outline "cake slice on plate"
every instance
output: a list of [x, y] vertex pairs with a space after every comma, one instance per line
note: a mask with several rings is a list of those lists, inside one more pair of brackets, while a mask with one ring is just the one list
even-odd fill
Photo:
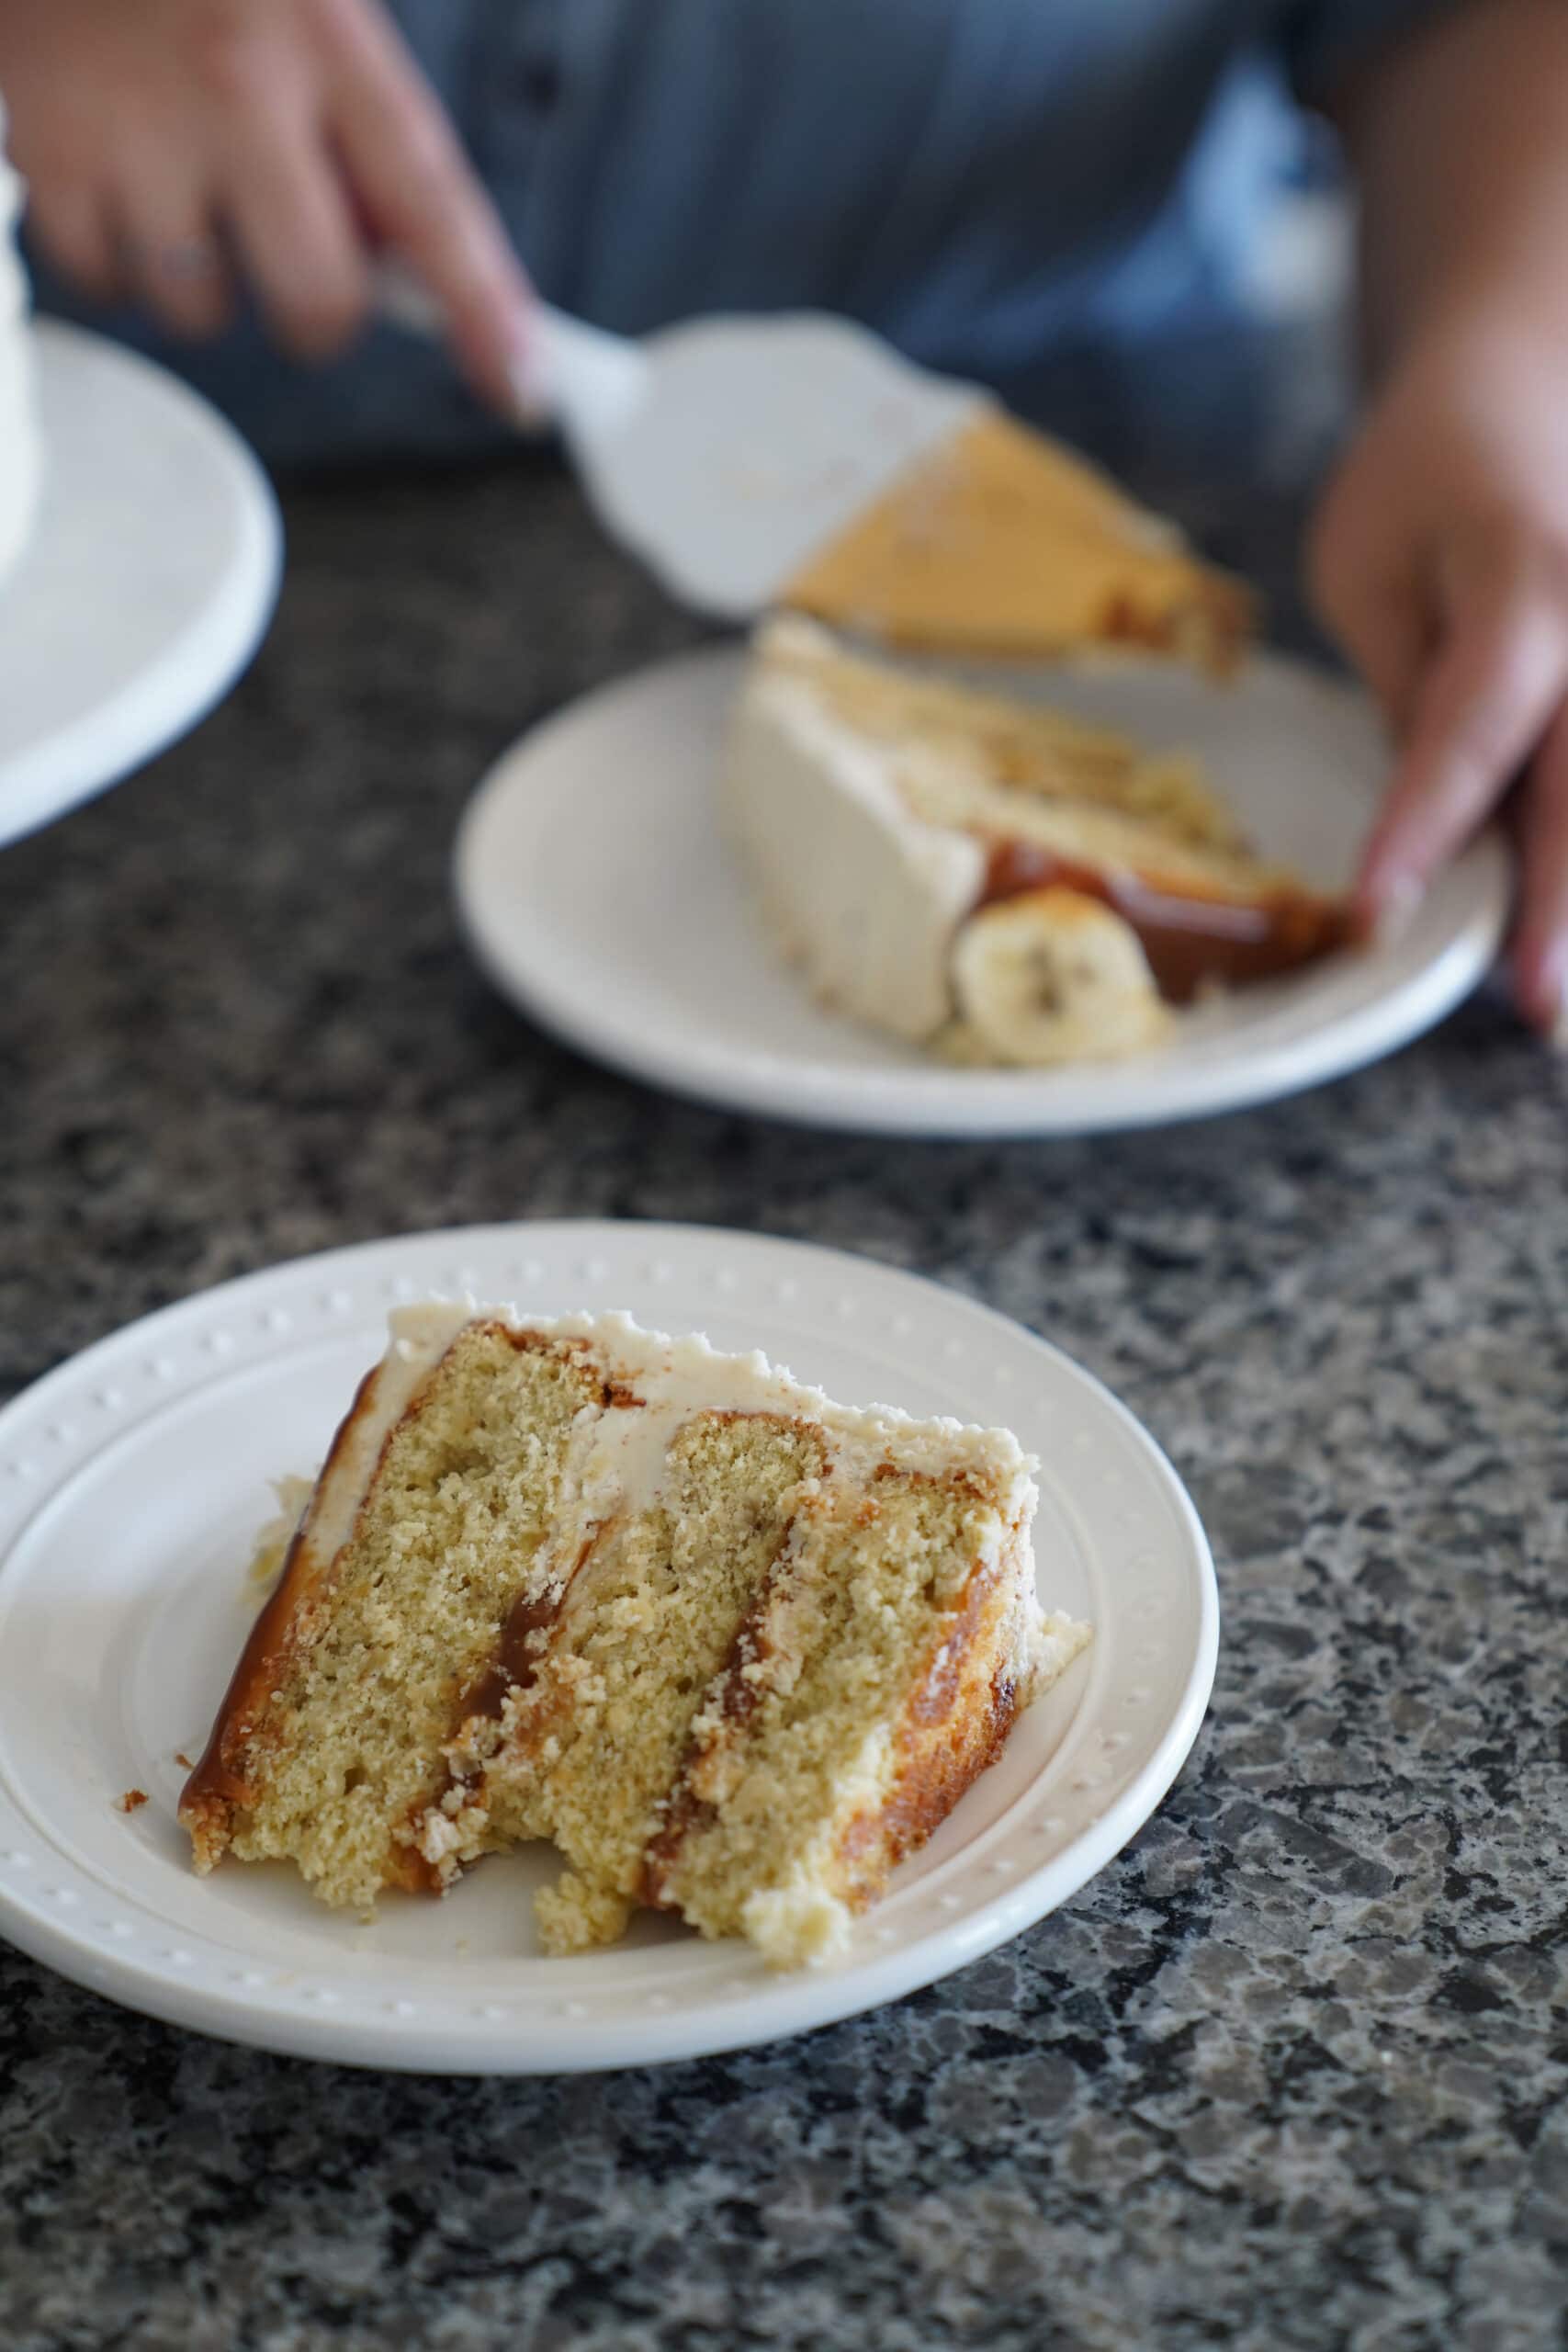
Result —
[[721, 783], [726, 822], [773, 936], [824, 1004], [902, 1037], [974, 1061], [1025, 1066], [1107, 1057], [1142, 1050], [1171, 1034], [1173, 1012], [1207, 991], [1280, 976], [1347, 944], [1345, 904], [1251, 854], [1234, 818], [1193, 761], [1147, 753], [1124, 736], [1044, 709], [910, 673], [849, 653], [816, 624], [786, 617], [761, 631], [735, 715]]
[[1132, 501], [1107, 474], [989, 404], [932, 453], [918, 462], [789, 581], [779, 602], [840, 628], [904, 649], [1035, 661], [1098, 645], [1131, 646], [1183, 656], [1219, 675], [1232, 669], [1252, 633], [1254, 601], [1244, 584], [1194, 558], [1177, 528]]
[[550, 1320], [437, 1304], [399, 1312], [385, 1360], [367, 1376], [335, 1440], [181, 1802], [199, 1871], [223, 1857], [292, 1860], [325, 1900], [365, 1908], [388, 1886], [440, 1893], [481, 1855], [522, 1839], [552, 1838], [570, 1867], [536, 1904], [546, 1948], [563, 1952], [614, 1939], [638, 1905], [676, 1912], [707, 1936], [743, 1933], [781, 1965], [818, 1959], [840, 1948], [849, 1923], [998, 1753], [1021, 1709], [1077, 1654], [1088, 1629], [1040, 1608], [1031, 1548], [1032, 1466], [1008, 1432], [841, 1408], [764, 1362], [644, 1331], [622, 1316]]

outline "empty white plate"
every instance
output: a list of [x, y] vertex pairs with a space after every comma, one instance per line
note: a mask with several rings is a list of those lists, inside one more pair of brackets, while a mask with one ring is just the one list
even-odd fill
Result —
[[[1233, 994], [1187, 1014], [1173, 1043], [1134, 1059], [1036, 1072], [956, 1069], [818, 1007], [775, 954], [716, 824], [716, 776], [742, 657], [728, 647], [678, 659], [594, 694], [528, 735], [493, 769], [468, 810], [457, 845], [456, 888], [470, 942], [496, 985], [524, 1011], [578, 1049], [647, 1081], [733, 1108], [828, 1126], [913, 1135], [1041, 1135], [1096, 1132], [1198, 1117], [1287, 1094], [1379, 1057], [1435, 1023], [1477, 984], [1494, 955], [1507, 909], [1508, 870], [1500, 841], [1484, 837], [1441, 876], [1397, 944], [1336, 956], [1294, 977]], [[1364, 697], [1303, 663], [1259, 655], [1234, 685], [1219, 689], [1173, 664], [1130, 663], [1038, 673], [1008, 684], [1203, 758], [1260, 849], [1334, 889], [1348, 883], [1386, 775], [1386, 752]]]
[[188, 388], [149, 361], [83, 329], [46, 319], [37, 328], [38, 386], [47, 471], [36, 529], [17, 568], [0, 588], [0, 845], [24, 835], [114, 783], [187, 730], [219, 698], [253, 653], [273, 608], [280, 570], [281, 535], [276, 502], [262, 469], [227, 421]]
[[[143, 1320], [68, 1363], [0, 1412], [0, 1933], [78, 1982], [160, 2018], [237, 2041], [312, 2056], [403, 2069], [522, 2075], [649, 2063], [759, 2042], [838, 2019], [929, 1983], [1016, 1934], [1073, 1894], [1125, 1844], [1162, 1798], [1195, 1737], [1214, 1674], [1218, 1608], [1211, 1556], [1190, 1502], [1154, 1442], [1094, 1379], [1017, 1325], [956, 1294], [867, 1261], [753, 1236], [648, 1224], [516, 1225], [401, 1238], [296, 1262], [222, 1286]], [[197, 1755], [258, 1602], [245, 1567], [278, 1474], [312, 1470], [400, 1300], [466, 1290], [542, 1312], [622, 1307], [655, 1329], [705, 1331], [724, 1349], [757, 1347], [841, 1399], [1009, 1424], [1042, 1461], [1035, 1545], [1042, 1595], [1093, 1623], [1091, 1648], [1019, 1722], [1003, 1753], [854, 1930], [848, 1955], [829, 1968], [778, 1975], [740, 1942], [705, 1942], [668, 1920], [644, 1917], [621, 1946], [569, 1959], [544, 1959], [534, 1945], [529, 1890], [560, 1867], [545, 1848], [486, 1860], [441, 1902], [388, 1894], [371, 1926], [318, 1904], [289, 1867], [226, 1865], [198, 1880], [175, 1814], [187, 1757]]]

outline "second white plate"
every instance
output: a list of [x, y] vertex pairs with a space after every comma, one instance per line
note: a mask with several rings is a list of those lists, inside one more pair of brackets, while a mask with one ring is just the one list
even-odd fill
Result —
[[43, 497], [31, 543], [0, 591], [0, 845], [31, 831], [116, 782], [182, 734], [217, 701], [254, 650], [276, 601], [283, 544], [276, 500], [261, 466], [229, 423], [189, 388], [148, 360], [78, 326], [45, 320], [37, 327], [38, 389], [47, 458]]
[[[460, 910], [476, 953], [503, 994], [569, 1044], [635, 1077], [729, 1107], [829, 1127], [915, 1135], [1065, 1135], [1162, 1124], [1215, 1114], [1297, 1091], [1382, 1057], [1432, 1025], [1471, 990], [1491, 963], [1506, 917], [1509, 872], [1500, 842], [1486, 836], [1444, 874], [1397, 944], [1335, 957], [1294, 978], [1233, 995], [1189, 1014], [1173, 1044], [1134, 1060], [1045, 1071], [956, 1069], [818, 1008], [773, 951], [716, 827], [716, 775], [742, 656], [728, 647], [678, 659], [594, 694], [528, 735], [496, 765], [469, 807], [457, 843], [456, 879]], [[1347, 884], [1384, 779], [1387, 755], [1364, 698], [1303, 664], [1261, 655], [1235, 686], [1218, 690], [1173, 665], [1136, 664], [1039, 675], [1039, 693], [1159, 744], [1201, 754], [1261, 849], [1333, 888]]]
[[[1066, 1359], [1000, 1316], [911, 1275], [832, 1252], [750, 1236], [651, 1225], [524, 1225], [400, 1238], [277, 1267], [157, 1313], [73, 1360], [0, 1412], [0, 1933], [83, 1984], [175, 2023], [276, 2050], [393, 2068], [501, 2074], [567, 2071], [691, 2056], [800, 2031], [899, 1996], [985, 1952], [1068, 1897], [1134, 1835], [1166, 1792], [1196, 1735], [1214, 1673], [1217, 1614], [1213, 1572], [1199, 1521], [1170, 1467], [1125, 1409]], [[856, 1929], [842, 1962], [781, 1977], [739, 1942], [709, 1943], [649, 1915], [615, 1949], [552, 1961], [534, 1946], [529, 1890], [560, 1867], [546, 1849], [491, 1859], [440, 1902], [389, 1894], [371, 1926], [318, 1904], [289, 1868], [226, 1866], [198, 1881], [175, 1814], [186, 1756], [197, 1754], [257, 1603], [245, 1566], [276, 1476], [313, 1468], [357, 1378], [383, 1348], [387, 1309], [437, 1289], [517, 1300], [536, 1311], [625, 1307], [653, 1328], [707, 1330], [721, 1348], [756, 1347], [852, 1404], [887, 1398], [914, 1410], [1010, 1423], [1042, 1460], [1035, 1540], [1042, 1593], [1095, 1627], [1092, 1647], [1020, 1721], [1001, 1755]], [[148, 1800], [127, 1815], [117, 1801], [133, 1788]]]

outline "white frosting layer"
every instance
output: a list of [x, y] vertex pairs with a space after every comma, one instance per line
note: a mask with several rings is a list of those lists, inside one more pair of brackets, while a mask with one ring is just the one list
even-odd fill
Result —
[[468, 1309], [441, 1303], [404, 1310], [392, 1317], [392, 1341], [333, 1450], [306, 1510], [310, 1553], [324, 1566], [349, 1537], [389, 1435], [469, 1317]]
[[14, 567], [29, 537], [36, 514], [42, 476], [42, 447], [36, 417], [28, 291], [16, 243], [16, 231], [25, 196], [21, 181], [4, 158], [5, 114], [0, 105], [0, 581]]
[[[737, 709], [723, 783], [725, 817], [770, 925], [787, 956], [803, 966], [813, 992], [836, 1009], [916, 1042], [932, 1035], [953, 1014], [949, 956], [953, 933], [981, 895], [986, 860], [980, 843], [964, 833], [911, 817], [897, 778], [899, 752], [856, 734], [830, 712], [799, 669], [754, 662]], [[807, 625], [780, 623], [776, 633], [805, 632]]]
[[563, 1487], [570, 1551], [582, 1524], [642, 1512], [658, 1503], [669, 1446], [682, 1424], [704, 1411], [769, 1413], [813, 1422], [830, 1442], [833, 1477], [864, 1481], [881, 1462], [942, 1476], [966, 1467], [994, 1482], [1003, 1517], [1011, 1521], [1032, 1498], [1032, 1462], [1009, 1432], [938, 1418], [921, 1421], [891, 1408], [845, 1408], [769, 1363], [761, 1353], [725, 1354], [702, 1337], [676, 1338], [643, 1329], [627, 1316], [524, 1317], [513, 1307], [434, 1301], [396, 1310], [389, 1318], [390, 1340], [310, 1498], [300, 1528], [310, 1567], [324, 1569], [351, 1534], [387, 1439], [464, 1328], [473, 1320], [496, 1321], [554, 1339], [586, 1340], [605, 1374], [635, 1393], [640, 1403], [586, 1408], [575, 1430]]

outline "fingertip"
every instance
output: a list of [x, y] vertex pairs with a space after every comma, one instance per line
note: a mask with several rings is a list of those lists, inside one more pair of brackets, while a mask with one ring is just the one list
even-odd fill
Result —
[[232, 277], [222, 246], [213, 235], [194, 232], [176, 237], [156, 238], [135, 243], [128, 248], [130, 274], [163, 325], [178, 339], [189, 342], [206, 341], [221, 333], [233, 318], [235, 303]]
[[368, 280], [363, 283], [346, 282], [337, 288], [322, 284], [276, 304], [272, 313], [278, 336], [292, 356], [307, 365], [321, 365], [337, 358], [355, 341], [362, 330], [369, 310]]
[[1568, 1050], [1568, 707], [1566, 704], [1548, 730], [1519, 797], [1517, 833], [1519, 909], [1510, 944], [1509, 964], [1516, 997], [1524, 1018], [1552, 1044]]
[[1544, 1038], [1560, 1050], [1568, 1052], [1568, 941], [1545, 941], [1530, 936], [1528, 925], [1515, 937], [1506, 961], [1514, 995], [1522, 1018]]
[[1422, 877], [1407, 868], [1380, 876], [1374, 884], [1359, 886], [1353, 904], [1353, 917], [1361, 938], [1380, 949], [1395, 945], [1408, 933], [1424, 900], [1427, 888]]
[[546, 342], [536, 312], [531, 306], [512, 344], [508, 370], [508, 385], [513, 416], [523, 430], [537, 433], [547, 430], [555, 413], [555, 388]]
[[197, 344], [216, 340], [231, 325], [237, 308], [231, 293], [209, 295], [198, 303], [164, 303], [156, 305], [163, 326], [180, 343]]
[[53, 187], [34, 184], [29, 194], [27, 224], [51, 262], [89, 300], [105, 306], [120, 299], [125, 290], [119, 254], [106, 198], [87, 186]]
[[1515, 996], [1524, 1020], [1558, 1052], [1568, 1055], [1568, 972], [1543, 971], [1527, 967], [1521, 970], [1519, 959], [1515, 958], [1512, 973]]
[[1363, 847], [1351, 894], [1354, 918], [1366, 937], [1392, 937], [1407, 925], [1427, 889], [1430, 875], [1421, 862], [1419, 838], [1413, 841], [1396, 775], [1380, 816]]
[[221, 334], [231, 322], [237, 307], [231, 275], [220, 259], [211, 262], [201, 276], [182, 283], [165, 282], [162, 308], [166, 322], [176, 334], [188, 341], [205, 341]]
[[452, 344], [461, 368], [481, 399], [513, 421], [537, 428], [546, 420], [549, 408], [543, 344], [535, 302], [525, 291], [520, 296], [509, 290], [464, 304], [451, 318]]
[[296, 124], [257, 137], [238, 160], [228, 200], [233, 243], [272, 335], [295, 360], [317, 366], [337, 357], [363, 329], [371, 307], [370, 266], [331, 157], [310, 131]]
[[1361, 945], [1375, 942], [1382, 908], [1382, 893], [1374, 882], [1370, 880], [1363, 870], [1353, 882], [1349, 895], [1350, 922], [1353, 936]]

